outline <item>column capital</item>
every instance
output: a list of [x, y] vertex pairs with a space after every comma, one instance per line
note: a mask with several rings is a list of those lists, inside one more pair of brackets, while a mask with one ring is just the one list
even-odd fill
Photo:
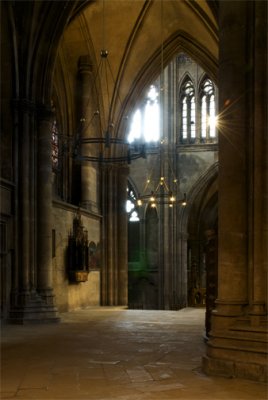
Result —
[[93, 71], [93, 66], [89, 56], [87, 55], [83, 55], [79, 57], [78, 64], [78, 70], [80, 74], [87, 73], [92, 73]]
[[126, 164], [119, 164], [115, 162], [113, 163], [106, 163], [108, 164], [103, 163], [101, 166], [102, 170], [110, 173], [113, 172], [122, 173], [120, 174], [124, 175], [128, 176], [129, 174], [130, 169], [128, 165]]
[[16, 98], [12, 100], [12, 103], [14, 107], [16, 110], [30, 114], [34, 114], [36, 111], [36, 104], [32, 101], [28, 99], [24, 98]]
[[43, 121], [52, 122], [52, 121], [54, 118], [55, 117], [54, 108], [48, 105], [42, 103], [37, 105], [37, 116], [39, 121]]

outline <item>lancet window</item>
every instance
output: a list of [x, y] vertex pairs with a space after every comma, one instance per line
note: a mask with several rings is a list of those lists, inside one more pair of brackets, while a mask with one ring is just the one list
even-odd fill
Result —
[[216, 120], [215, 97], [215, 92], [214, 85], [210, 79], [205, 79], [202, 84], [201, 87], [201, 139], [203, 140], [210, 139], [214, 139], [216, 136]]
[[160, 119], [159, 96], [159, 90], [157, 84], [152, 84], [149, 88], [146, 95], [139, 108], [135, 111], [131, 121], [130, 131], [128, 137], [129, 143], [133, 143], [136, 140], [141, 140], [150, 143], [159, 141], [160, 133]]
[[182, 141], [191, 140], [189, 141], [194, 141], [196, 134], [196, 104], [195, 93], [193, 84], [190, 79], [187, 79], [182, 87], [181, 94], [181, 133]]
[[54, 120], [52, 127], [51, 141], [52, 147], [51, 162], [52, 160], [52, 169], [55, 173], [58, 169], [59, 165], [59, 135], [56, 120]]
[[138, 222], [139, 220], [138, 212], [137, 211], [135, 207], [135, 206], [137, 199], [134, 191], [129, 182], [127, 189], [127, 195], [126, 210], [128, 214], [129, 218], [129, 222]]

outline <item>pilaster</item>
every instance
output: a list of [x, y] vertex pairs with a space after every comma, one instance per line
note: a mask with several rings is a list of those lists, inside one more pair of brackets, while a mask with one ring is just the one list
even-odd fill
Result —
[[51, 145], [51, 137], [52, 125], [54, 117], [53, 111], [48, 107], [41, 105], [38, 110], [38, 153], [37, 176], [38, 180], [37, 189], [37, 291], [43, 302], [43, 306], [46, 310], [48, 318], [58, 320], [57, 311], [54, 302], [52, 268], [52, 173], [51, 156], [52, 152]]
[[[261, 64], [261, 51], [252, 42], [265, 31], [265, 15], [267, 15], [267, 4], [263, 2], [253, 2], [241, 1], [236, 3], [232, 2], [220, 2], [219, 9], [220, 52], [219, 59], [219, 103], [220, 107], [218, 124], [219, 128], [219, 237], [218, 298], [216, 302], [216, 308], [212, 313], [212, 327], [207, 345], [207, 355], [203, 361], [204, 370], [208, 373], [263, 381], [267, 380], [267, 320], [265, 316], [265, 282], [267, 282], [267, 253], [262, 245], [263, 221], [267, 219], [267, 208], [263, 207], [264, 201], [261, 187], [267, 174], [264, 161], [263, 146], [265, 142], [263, 131], [265, 125], [264, 110], [265, 100], [263, 96], [267, 83], [263, 70], [265, 63]], [[267, 41], [262, 50], [262, 55], [267, 53]]]
[[[11, 296], [12, 300], [9, 323], [23, 324], [33, 322], [54, 322], [58, 321], [57, 311], [53, 304], [54, 298], [52, 291], [51, 246], [51, 193], [52, 189], [51, 182], [51, 122], [47, 112], [42, 112], [38, 133], [38, 143], [36, 149], [36, 133], [35, 129], [37, 112], [36, 105], [24, 99], [15, 102], [15, 110], [18, 116], [18, 138], [19, 144], [17, 148], [19, 169], [18, 182], [18, 194], [21, 206], [16, 209], [16, 231], [19, 239], [15, 250], [19, 255], [12, 277], [13, 285]], [[37, 177], [32, 173], [38, 159]], [[38, 147], [38, 157], [35, 156]], [[36, 192], [36, 181], [38, 183]]]
[[127, 198], [127, 180], [128, 168], [124, 166], [114, 165], [102, 166], [102, 204], [103, 224], [102, 231], [103, 251], [102, 288], [102, 305], [127, 305], [128, 298], [127, 291], [127, 275], [128, 271], [127, 248], [127, 214], [125, 210], [125, 206]]
[[118, 173], [118, 212], [117, 216], [118, 220], [118, 301], [119, 305], [128, 305], [128, 225], [127, 227], [128, 222], [126, 210], [127, 192], [126, 190], [127, 186], [127, 179], [129, 172], [129, 167], [120, 167]]
[[[92, 137], [98, 137], [99, 125], [100, 124], [98, 111], [94, 108], [95, 104], [95, 99], [93, 75], [93, 68], [90, 60], [88, 56], [80, 56], [78, 66], [79, 86], [80, 100], [79, 109], [81, 109], [79, 121], [78, 121], [81, 133], [82, 140]], [[98, 174], [96, 166], [93, 162], [81, 160], [81, 207], [98, 214], [99, 210], [97, 205], [98, 203], [97, 188]], [[81, 157], [98, 156], [96, 153], [97, 149], [97, 145], [84, 143], [82, 141], [81, 148]]]

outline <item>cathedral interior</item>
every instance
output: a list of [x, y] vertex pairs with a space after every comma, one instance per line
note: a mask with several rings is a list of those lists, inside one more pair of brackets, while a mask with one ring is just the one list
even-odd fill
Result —
[[4, 326], [18, 333], [25, 326], [60, 327], [64, 318], [86, 309], [102, 310], [117, 307], [145, 316], [158, 310], [160, 318], [171, 310], [175, 316], [187, 309], [203, 313], [204, 349], [202, 356], [202, 371], [209, 376], [229, 376], [263, 383], [267, 381], [268, 158], [267, 121], [267, 1], [179, 0], [99, 0], [23, 1], [1, 0], [1, 199], [0, 203], [1, 317]]

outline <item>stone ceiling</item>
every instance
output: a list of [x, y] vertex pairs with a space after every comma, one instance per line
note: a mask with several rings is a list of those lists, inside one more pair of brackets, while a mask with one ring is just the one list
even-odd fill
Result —
[[[71, 21], [65, 31], [61, 41], [58, 56], [58, 65], [64, 73], [65, 86], [68, 90], [68, 96], [74, 99], [78, 67], [79, 56], [89, 56], [95, 75], [100, 59], [100, 52], [104, 47], [109, 53], [108, 58], [113, 77], [109, 82], [109, 93], [113, 93], [116, 84], [119, 89], [121, 102], [125, 114], [139, 99], [143, 90], [160, 74], [162, 65], [167, 63], [180, 51], [186, 52], [206, 70], [213, 80], [217, 80], [218, 39], [217, 34], [217, 24], [214, 14], [206, 1], [176, 0], [152, 0], [148, 1], [138, 0], [101, 0], [87, 3]], [[121, 105], [113, 110], [118, 122], [122, 116], [122, 109]]]

